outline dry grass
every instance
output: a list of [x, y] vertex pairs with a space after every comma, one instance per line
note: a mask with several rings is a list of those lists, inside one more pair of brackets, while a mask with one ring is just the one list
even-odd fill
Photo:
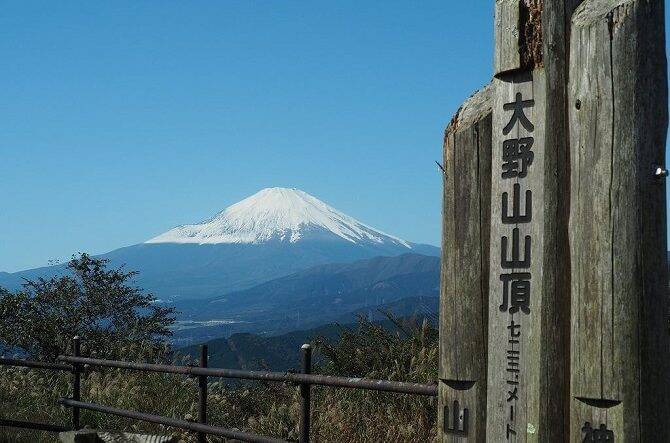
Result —
[[[374, 442], [379, 441], [412, 442], [434, 440], [436, 399], [426, 397], [324, 387], [314, 387], [312, 398], [312, 440], [322, 442]], [[326, 361], [316, 372], [418, 382], [433, 382], [437, 376], [437, 332], [427, 325], [391, 332], [363, 321], [357, 332], [344, 334], [341, 341], [333, 346], [320, 346]], [[214, 382], [209, 385], [209, 420], [211, 424], [292, 440], [298, 439], [299, 395], [296, 386], [275, 383], [236, 385]], [[197, 417], [197, 381], [182, 376], [114, 370], [88, 373], [83, 380], [82, 395], [83, 400], [126, 409], [148, 412], [170, 417], [193, 419]], [[69, 424], [70, 412], [55, 403], [57, 398], [70, 395], [70, 374], [14, 368], [1, 368], [0, 375], [0, 417], [63, 424]], [[176, 435], [187, 441], [195, 441], [192, 434], [165, 427], [82, 410], [82, 423], [90, 428]], [[0, 428], [0, 441], [55, 441], [54, 434], [26, 432]]]

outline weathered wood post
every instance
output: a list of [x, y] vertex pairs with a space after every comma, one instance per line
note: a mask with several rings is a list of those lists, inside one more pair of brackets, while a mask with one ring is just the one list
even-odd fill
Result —
[[665, 189], [663, 167], [667, 125], [667, 79], [664, 34], [664, 6], [662, 0], [586, 0], [573, 15], [570, 49], [570, 86], [569, 90], [571, 175], [570, 233], [572, 276], [570, 441], [670, 442], [670, 347], [668, 331], [668, 288]]
[[444, 148], [442, 264], [441, 269], [439, 390], [438, 413], [438, 433], [442, 442], [463, 441], [483, 442], [485, 438], [487, 326], [490, 201], [491, 135], [491, 87], [487, 86], [470, 97], [458, 111], [445, 131]]
[[567, 102], [567, 25], [577, 1], [496, 0], [492, 127], [491, 244], [488, 342], [487, 441], [547, 442], [562, 441], [567, 433], [569, 302], [570, 291], [567, 222], [569, 196]]

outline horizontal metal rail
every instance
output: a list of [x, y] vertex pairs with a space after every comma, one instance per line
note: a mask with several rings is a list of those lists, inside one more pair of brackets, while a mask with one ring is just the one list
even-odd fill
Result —
[[313, 374], [240, 370], [217, 368], [203, 368], [191, 366], [178, 366], [118, 361], [68, 356], [59, 356], [57, 360], [69, 363], [152, 372], [169, 373], [196, 376], [200, 375], [204, 376], [294, 383], [360, 389], [429, 396], [437, 396], [437, 386], [425, 384], [381, 380], [332, 376]]
[[[205, 344], [201, 349], [200, 367], [157, 364], [98, 359], [83, 357], [79, 354], [80, 344], [80, 337], [73, 337], [73, 356], [59, 356], [58, 361], [65, 363], [51, 363], [27, 360], [0, 358], [0, 366], [14, 366], [72, 372], [73, 377], [72, 390], [72, 398], [62, 398], [57, 401], [61, 404], [70, 407], [72, 411], [72, 428], [55, 425], [0, 419], [0, 426], [23, 428], [59, 432], [80, 428], [79, 415], [80, 408], [197, 432], [199, 441], [205, 441], [205, 434], [214, 435], [248, 442], [286, 442], [282, 440], [245, 432], [208, 425], [207, 420], [207, 377], [217, 377], [275, 382], [285, 382], [300, 385], [301, 392], [300, 443], [310, 443], [310, 386], [317, 385], [437, 397], [437, 385], [371, 379], [311, 374], [311, 355], [309, 345], [302, 345], [304, 356], [302, 373], [284, 372], [254, 371], [206, 367], [207, 348]], [[199, 382], [198, 409], [198, 422], [177, 419], [81, 401], [79, 397], [82, 372], [100, 367], [184, 375], [198, 378]]]
[[177, 419], [170, 418], [151, 414], [115, 408], [103, 405], [62, 398], [57, 402], [68, 407], [73, 407], [111, 414], [134, 419], [203, 433], [213, 435], [249, 442], [266, 443], [286, 443], [285, 440], [272, 438], [250, 433], [239, 431]]
[[49, 424], [32, 422], [15, 420], [0, 419], [0, 427], [9, 427], [27, 429], [44, 431], [51, 432], [63, 432], [68, 431], [71, 429], [64, 426]]
[[52, 363], [20, 359], [12, 359], [2, 357], [4, 358], [0, 358], [0, 366], [24, 367], [31, 368], [52, 370], [65, 371], [69, 372], [73, 371], [73, 367], [69, 365], [60, 363]]

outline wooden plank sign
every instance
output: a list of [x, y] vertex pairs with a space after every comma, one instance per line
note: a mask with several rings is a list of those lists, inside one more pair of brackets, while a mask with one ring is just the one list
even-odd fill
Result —
[[443, 223], [440, 312], [440, 353], [439, 376], [438, 433], [442, 442], [485, 441], [487, 332], [489, 228], [490, 218], [491, 142], [491, 87], [487, 86], [468, 99], [454, 117], [445, 132], [444, 149]]
[[540, 338], [543, 333], [541, 326], [544, 237], [543, 229], [544, 163], [544, 78], [542, 70], [532, 73], [508, 74], [494, 80], [493, 108], [491, 257], [490, 261], [488, 397], [487, 435], [491, 441], [526, 441], [526, 434], [535, 434], [539, 425], [539, 404], [537, 396], [540, 390]]
[[555, 2], [535, 0], [498, 0], [496, 4], [492, 142], [491, 229], [487, 403], [487, 441], [543, 442], [564, 440], [567, 431], [568, 363], [569, 262], [567, 224], [569, 194], [568, 190], [567, 97], [567, 51], [566, 26], [578, 0]]

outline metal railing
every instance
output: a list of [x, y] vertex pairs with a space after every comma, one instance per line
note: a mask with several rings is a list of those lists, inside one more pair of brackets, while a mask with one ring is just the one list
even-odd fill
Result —
[[[49, 363], [26, 360], [0, 358], [0, 366], [9, 366], [72, 372], [72, 398], [59, 398], [58, 403], [70, 408], [72, 412], [72, 420], [71, 427], [6, 419], [0, 419], [0, 426], [23, 428], [55, 432], [81, 428], [80, 411], [84, 409], [187, 430], [197, 433], [199, 442], [206, 442], [206, 435], [213, 435], [250, 442], [283, 442], [283, 440], [246, 432], [210, 425], [207, 420], [207, 408], [208, 378], [213, 377], [292, 383], [299, 386], [301, 399], [299, 430], [299, 443], [310, 442], [311, 389], [313, 385], [377, 391], [437, 397], [437, 385], [312, 374], [312, 350], [310, 344], [305, 344], [301, 347], [302, 355], [302, 373], [241, 370], [208, 367], [208, 352], [207, 345], [201, 345], [199, 366], [182, 366], [131, 362], [90, 358], [81, 356], [81, 341], [77, 336], [73, 340], [73, 355], [62, 355], [57, 358], [60, 363]], [[97, 367], [103, 367], [169, 374], [180, 374], [198, 378], [198, 422], [160, 416], [147, 413], [115, 408], [104, 405], [82, 401], [81, 396], [81, 376], [84, 370], [92, 370]]]

